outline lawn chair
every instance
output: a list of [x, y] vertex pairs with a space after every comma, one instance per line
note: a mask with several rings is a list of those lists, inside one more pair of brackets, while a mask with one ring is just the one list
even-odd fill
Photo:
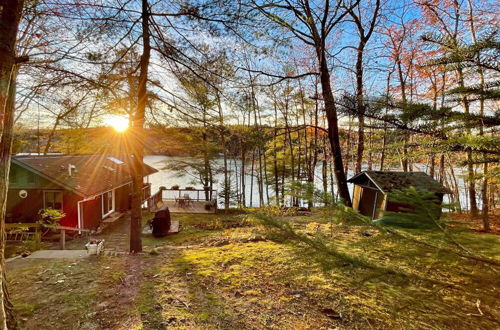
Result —
[[185, 205], [188, 206], [192, 203], [192, 199], [190, 198], [189, 194], [185, 194], [184, 193], [183, 198], [185, 202]]

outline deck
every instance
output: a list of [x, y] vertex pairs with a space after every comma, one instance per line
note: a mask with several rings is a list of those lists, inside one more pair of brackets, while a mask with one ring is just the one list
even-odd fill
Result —
[[158, 203], [156, 207], [160, 208], [166, 205], [169, 209], [170, 213], [175, 213], [198, 214], [212, 214], [216, 213], [216, 209], [213, 207], [209, 210], [205, 209], [206, 201], [193, 201], [189, 203], [189, 205], [180, 206], [174, 201], [165, 201], [165, 200]]
[[[170, 213], [201, 214], [212, 214], [216, 213], [217, 205], [217, 194], [216, 190], [184, 189], [168, 189], [162, 188], [156, 193], [147, 198], [144, 203], [144, 207], [147, 207], [150, 211], [154, 212], [164, 206], [168, 206]], [[206, 207], [207, 204], [212, 206], [207, 211]]]

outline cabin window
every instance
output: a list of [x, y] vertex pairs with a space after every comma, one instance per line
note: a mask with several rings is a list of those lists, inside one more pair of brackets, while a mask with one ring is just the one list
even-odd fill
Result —
[[114, 211], [114, 191], [108, 191], [102, 195], [102, 213], [103, 217], [105, 217], [110, 214]]
[[44, 191], [44, 208], [51, 208], [57, 210], [62, 210], [62, 206], [63, 194], [61, 191]]

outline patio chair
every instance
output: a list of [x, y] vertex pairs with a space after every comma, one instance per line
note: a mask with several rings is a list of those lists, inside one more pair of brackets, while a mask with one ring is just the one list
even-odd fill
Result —
[[193, 200], [190, 196], [189, 194], [185, 194], [184, 197], [184, 198], [186, 202], [187, 206], [192, 205], [193, 201]]

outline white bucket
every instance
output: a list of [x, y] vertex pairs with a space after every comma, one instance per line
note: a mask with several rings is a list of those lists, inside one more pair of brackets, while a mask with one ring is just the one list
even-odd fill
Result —
[[97, 243], [93, 243], [91, 244], [90, 242], [85, 245], [87, 249], [87, 253], [91, 255], [99, 255], [101, 252], [103, 248], [104, 241], [102, 240]]

